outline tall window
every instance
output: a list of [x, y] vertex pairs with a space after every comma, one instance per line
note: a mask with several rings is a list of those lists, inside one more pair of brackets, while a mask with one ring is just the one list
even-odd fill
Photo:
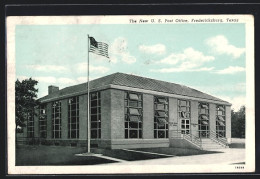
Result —
[[46, 109], [46, 105], [40, 105], [40, 109], [39, 120], [39, 129], [40, 137], [42, 138], [46, 138], [47, 134], [47, 122]]
[[155, 96], [154, 99], [154, 138], [168, 138], [168, 98], [166, 97], [161, 97]]
[[225, 123], [226, 125], [225, 118], [225, 106], [223, 105], [217, 105], [216, 108], [216, 132], [218, 135], [218, 137], [225, 137]]
[[138, 93], [130, 92], [125, 92], [125, 138], [142, 138], [142, 128], [143, 114], [142, 94]]
[[61, 101], [56, 101], [52, 103], [52, 138], [61, 138]]
[[101, 97], [100, 92], [94, 92], [90, 94], [91, 99], [90, 104], [91, 110], [91, 138], [101, 138]]
[[27, 117], [28, 121], [27, 126], [27, 136], [31, 138], [32, 137], [34, 137], [34, 116], [33, 118], [32, 113], [27, 113], [28, 117], [27, 115], [28, 119]]
[[79, 97], [77, 96], [78, 97], [73, 97], [68, 99], [68, 138], [79, 138]]
[[198, 109], [199, 117], [198, 121], [199, 135], [200, 138], [208, 138], [209, 136], [209, 105], [210, 104], [206, 103], [199, 102]]
[[182, 134], [189, 134], [190, 132], [190, 101], [182, 100], [178, 100], [178, 110], [179, 118], [181, 122], [181, 130]]

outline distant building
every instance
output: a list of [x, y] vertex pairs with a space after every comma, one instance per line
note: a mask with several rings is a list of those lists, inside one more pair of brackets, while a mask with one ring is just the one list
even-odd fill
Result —
[[[201, 148], [205, 149], [225, 146], [231, 137], [231, 104], [218, 98], [212, 96], [191, 88], [177, 84], [121, 73], [115, 73], [110, 75], [91, 81], [90, 86], [91, 143], [92, 147], [109, 148], [113, 149], [126, 148], [167, 147]], [[41, 104], [38, 111], [39, 115], [32, 117], [23, 131], [29, 139], [37, 139], [39, 143], [49, 145], [87, 146], [87, 83], [71, 86], [60, 90], [54, 86], [49, 86], [49, 94], [39, 99]]]

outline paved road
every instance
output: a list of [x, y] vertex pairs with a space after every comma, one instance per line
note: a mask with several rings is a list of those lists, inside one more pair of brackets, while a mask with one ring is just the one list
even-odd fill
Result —
[[[216, 151], [220, 151], [224, 153], [205, 154], [201, 155], [186, 156], [178, 157], [172, 157], [160, 159], [155, 159], [138, 161], [124, 162], [124, 165], [167, 165], [172, 164], [183, 165], [187, 164], [188, 165], [197, 165], [218, 164], [228, 164], [241, 163], [245, 162], [245, 149], [237, 149], [231, 148], [233, 149], [223, 149], [213, 150]], [[118, 165], [118, 163], [112, 163], [110, 164], [104, 164], [107, 165]]]

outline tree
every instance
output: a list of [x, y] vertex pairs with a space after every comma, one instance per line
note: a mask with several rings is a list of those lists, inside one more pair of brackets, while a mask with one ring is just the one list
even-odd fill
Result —
[[240, 106], [242, 107], [238, 110], [240, 111], [234, 112], [234, 110], [231, 111], [231, 115], [232, 131], [232, 137], [243, 138], [245, 137], [245, 106]]
[[33, 78], [28, 78], [30, 79], [27, 79], [20, 81], [17, 79], [15, 83], [15, 108], [16, 122], [16, 131], [18, 130], [18, 126], [23, 127], [27, 126], [26, 125], [25, 123], [28, 119], [29, 115], [34, 115], [34, 109], [38, 104], [37, 99], [36, 101], [38, 89], [35, 88], [35, 87], [38, 83], [38, 81], [31, 79]]

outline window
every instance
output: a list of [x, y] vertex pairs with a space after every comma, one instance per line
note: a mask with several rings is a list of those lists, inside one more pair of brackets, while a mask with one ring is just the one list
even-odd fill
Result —
[[216, 129], [217, 137], [225, 137], [225, 106], [223, 105], [217, 105], [216, 108]]
[[155, 96], [154, 99], [154, 138], [168, 138], [168, 98], [164, 97]]
[[56, 101], [52, 103], [52, 138], [56, 139], [57, 138], [61, 138], [61, 101]]
[[91, 121], [91, 138], [101, 138], [101, 97], [100, 92], [94, 92], [90, 94], [90, 99], [91, 99], [90, 103], [91, 111], [90, 109]]
[[142, 123], [143, 119], [142, 102], [142, 94], [131, 92], [125, 92], [125, 138], [142, 138]]
[[208, 138], [210, 134], [209, 133], [209, 105], [210, 104], [206, 103], [199, 102], [198, 105], [198, 118], [199, 116], [198, 123], [199, 137], [202, 138]]
[[40, 105], [40, 109], [39, 120], [39, 129], [40, 137], [42, 138], [46, 138], [47, 136], [47, 122], [46, 109], [46, 105]]
[[79, 97], [77, 96], [78, 97], [73, 97], [68, 99], [68, 138], [79, 138]]
[[178, 114], [180, 115], [178, 115], [181, 122], [181, 130], [182, 134], [189, 134], [190, 132], [190, 101], [182, 100], [178, 100]]
[[27, 113], [27, 119], [28, 119], [27, 123], [28, 121], [27, 126], [27, 136], [30, 138], [34, 137], [34, 117], [33, 117], [31, 112], [29, 113]]

